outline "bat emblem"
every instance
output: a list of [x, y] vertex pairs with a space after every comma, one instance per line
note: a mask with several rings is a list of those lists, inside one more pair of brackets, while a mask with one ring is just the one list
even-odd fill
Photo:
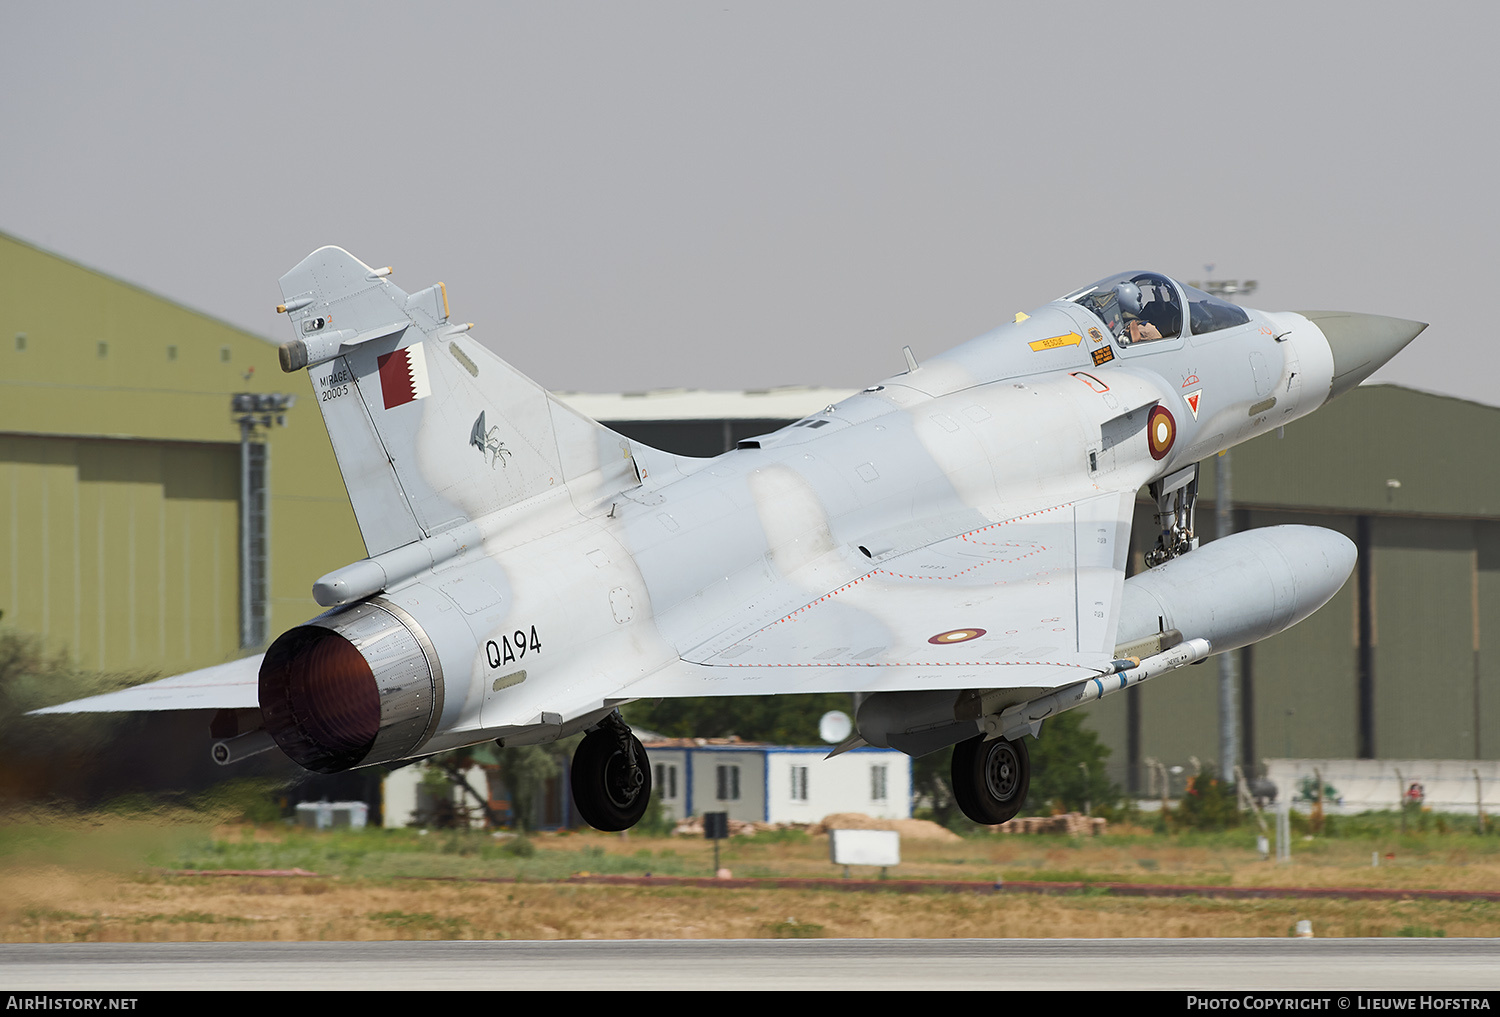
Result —
[[471, 430], [469, 444], [490, 458], [490, 463], [492, 470], [497, 462], [502, 466], [506, 465], [505, 460], [513, 455], [498, 438], [499, 426], [485, 430], [485, 414], [482, 410]]

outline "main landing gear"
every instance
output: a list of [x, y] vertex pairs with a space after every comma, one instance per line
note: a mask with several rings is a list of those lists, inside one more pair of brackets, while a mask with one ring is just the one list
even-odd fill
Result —
[[998, 825], [1014, 817], [1024, 804], [1029, 789], [1030, 773], [1029, 755], [1022, 738], [1012, 741], [1001, 738], [987, 741], [981, 736], [954, 745], [951, 774], [954, 797], [962, 812], [971, 820], [982, 825]]
[[574, 801], [582, 818], [597, 830], [613, 832], [629, 829], [643, 817], [651, 795], [651, 774], [644, 748], [616, 711], [607, 717], [593, 730], [588, 733], [575, 751], [571, 772], [571, 784]]

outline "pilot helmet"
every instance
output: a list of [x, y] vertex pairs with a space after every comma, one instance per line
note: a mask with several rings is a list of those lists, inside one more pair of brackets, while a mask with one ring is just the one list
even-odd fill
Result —
[[1126, 281], [1116, 284], [1113, 289], [1121, 310], [1127, 315], [1133, 317], [1139, 316], [1143, 305], [1141, 290], [1135, 283]]

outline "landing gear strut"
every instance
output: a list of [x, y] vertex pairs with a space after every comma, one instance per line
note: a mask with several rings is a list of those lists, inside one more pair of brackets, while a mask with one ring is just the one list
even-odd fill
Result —
[[573, 757], [571, 783], [575, 803], [583, 819], [596, 829], [609, 832], [625, 830], [635, 825], [644, 815], [651, 793], [651, 775], [644, 748], [616, 711], [606, 717], [579, 745]]
[[1154, 567], [1196, 548], [1199, 544], [1195, 531], [1195, 506], [1198, 489], [1199, 464], [1195, 463], [1151, 484], [1147, 489], [1157, 505], [1155, 519], [1160, 528], [1155, 547], [1144, 556], [1147, 567]]
[[1003, 738], [986, 741], [982, 735], [954, 745], [951, 773], [954, 797], [962, 812], [971, 820], [982, 825], [998, 825], [1014, 817], [1024, 804], [1029, 789], [1030, 773], [1029, 755], [1022, 738], [1011, 741]]

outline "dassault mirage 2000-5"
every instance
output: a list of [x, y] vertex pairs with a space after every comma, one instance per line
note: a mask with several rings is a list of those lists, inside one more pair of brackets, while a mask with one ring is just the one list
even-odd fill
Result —
[[[40, 712], [214, 709], [220, 762], [275, 746], [306, 769], [329, 773], [487, 742], [538, 744], [585, 731], [572, 762], [572, 789], [580, 815], [600, 830], [628, 829], [644, 814], [652, 783], [644, 752], [617, 707], [641, 698], [852, 692], [857, 730], [837, 751], [865, 743], [921, 755], [953, 744], [952, 784], [959, 806], [976, 823], [1003, 823], [1023, 806], [1031, 774], [1025, 740], [1047, 717], [1288, 628], [1324, 604], [1351, 574], [1355, 547], [1338, 532], [1309, 526], [1263, 527], [1200, 545], [1193, 531], [1199, 461], [1298, 418], [1359, 383], [1426, 327], [1403, 319], [1335, 312], [1271, 313], [1245, 309], [1154, 272], [1127, 272], [1085, 287], [919, 365], [907, 350], [907, 371], [711, 460], [670, 455], [625, 438], [572, 410], [452, 324], [442, 283], [411, 294], [338, 247], [314, 251], [279, 281], [295, 338], [279, 349], [284, 371], [308, 370], [369, 556], [318, 579], [312, 595], [328, 611], [280, 635], [264, 654]], [[1132, 507], [1142, 486], [1156, 502], [1159, 531], [1144, 572], [1125, 578]]]

